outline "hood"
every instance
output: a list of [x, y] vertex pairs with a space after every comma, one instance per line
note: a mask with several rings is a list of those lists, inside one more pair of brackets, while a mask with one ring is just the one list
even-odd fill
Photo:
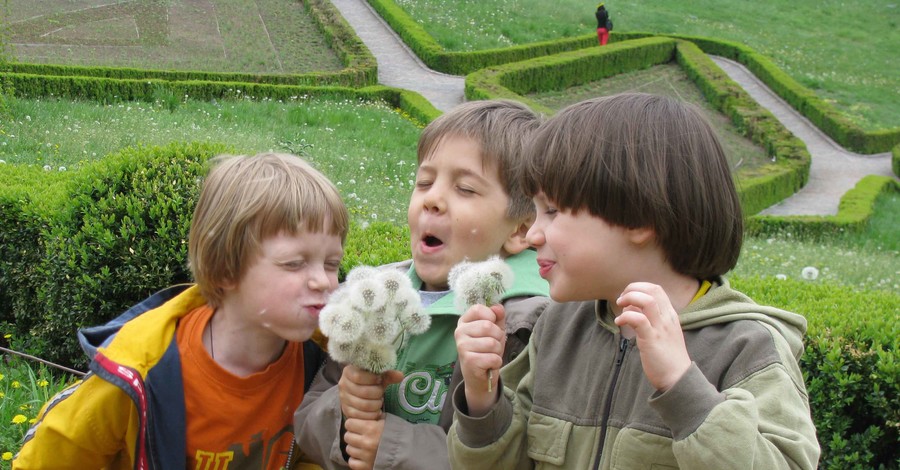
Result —
[[[794, 357], [799, 358], [804, 350], [802, 340], [807, 328], [807, 321], [803, 316], [774, 307], [760, 305], [742, 293], [731, 288], [727, 279], [720, 277], [711, 280], [712, 286], [706, 294], [689, 305], [678, 314], [683, 330], [693, 330], [716, 324], [720, 324], [743, 320], [757, 321], [768, 325], [778, 332], [787, 341]], [[598, 313], [601, 323], [608, 329], [618, 331], [617, 327], [613, 322], [612, 313], [600, 306], [598, 301]]]

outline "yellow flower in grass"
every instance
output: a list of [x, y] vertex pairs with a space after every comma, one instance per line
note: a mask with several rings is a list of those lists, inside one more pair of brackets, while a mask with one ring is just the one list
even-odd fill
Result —
[[25, 415], [20, 414], [16, 415], [12, 418], [12, 423], [15, 424], [20, 424], [25, 423], [28, 419]]
[[5, 398], [5, 394], [4, 392], [0, 392], [0, 399]]
[[37, 384], [39, 387], [47, 387], [49, 384], [48, 380], [44, 379], [42, 379], [38, 381]]
[[8, 461], [12, 460], [13, 456], [13, 455], [11, 452], [7, 451], [2, 454], [2, 460], [7, 461]]
[[13, 381], [11, 384], [12, 387], [15, 388], [20, 388], [21, 385], [19, 381]]
[[12, 336], [12, 334], [5, 334], [4, 337], [6, 339], [10, 339]]
[[3, 380], [5, 378], [4, 374], [0, 373], [0, 380]]

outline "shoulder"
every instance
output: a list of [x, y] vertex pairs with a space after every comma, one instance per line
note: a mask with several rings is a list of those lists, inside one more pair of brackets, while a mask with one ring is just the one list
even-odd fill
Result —
[[519, 297], [514, 297], [504, 300], [503, 305], [505, 310], [506, 316], [507, 333], [514, 333], [518, 330], [523, 329], [532, 330], [538, 319], [550, 303], [550, 298], [542, 296], [521, 296]]

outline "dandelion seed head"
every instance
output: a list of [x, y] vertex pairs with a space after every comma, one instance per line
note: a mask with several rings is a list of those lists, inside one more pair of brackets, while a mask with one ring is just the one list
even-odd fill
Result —
[[370, 266], [359, 266], [352, 269], [348, 274], [345, 280], [346, 283], [352, 283], [358, 280], [368, 279], [376, 277], [378, 274], [378, 269]]
[[802, 269], [801, 273], [801, 277], [806, 280], [816, 280], [819, 274], [819, 270], [816, 268], [811, 266], [807, 266]]

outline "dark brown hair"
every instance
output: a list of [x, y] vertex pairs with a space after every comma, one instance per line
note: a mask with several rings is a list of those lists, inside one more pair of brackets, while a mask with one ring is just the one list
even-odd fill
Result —
[[729, 166], [718, 138], [699, 110], [689, 104], [665, 97], [636, 93], [628, 93], [587, 100], [567, 107], [542, 125], [535, 135], [523, 176], [523, 185], [526, 193], [532, 196], [541, 191], [560, 209], [585, 210], [611, 224], [628, 228], [651, 227], [672, 268], [680, 273], [702, 279], [725, 273], [734, 267], [740, 253], [743, 231], [742, 212]]
[[503, 188], [509, 199], [506, 216], [517, 221], [534, 215], [534, 207], [529, 196], [525, 195], [521, 187], [521, 180], [518, 176], [528, 139], [542, 121], [532, 110], [520, 103], [508, 100], [482, 100], [463, 103], [434, 120], [423, 130], [418, 143], [418, 164], [428, 159], [439, 145], [448, 137], [470, 138], [481, 147], [482, 166], [496, 165]]

